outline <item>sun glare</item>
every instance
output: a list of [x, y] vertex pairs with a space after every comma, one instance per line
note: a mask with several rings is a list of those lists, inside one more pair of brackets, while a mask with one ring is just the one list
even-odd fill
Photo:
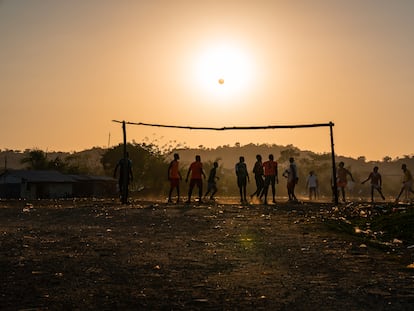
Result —
[[253, 74], [252, 61], [246, 52], [241, 49], [234, 46], [220, 45], [205, 49], [198, 57], [196, 61], [196, 66], [194, 66], [197, 84], [197, 87], [214, 99], [234, 99], [245, 94], [248, 90], [252, 88]]

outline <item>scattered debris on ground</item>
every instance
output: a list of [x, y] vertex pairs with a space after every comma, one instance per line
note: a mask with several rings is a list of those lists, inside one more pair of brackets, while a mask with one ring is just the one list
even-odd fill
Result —
[[202, 204], [167, 204], [154, 201], [135, 201], [125, 207], [115, 201], [95, 200], [56, 201], [0, 201], [0, 304], [3, 310], [89, 309], [206, 310], [409, 310], [414, 308], [414, 264], [413, 213], [410, 205], [352, 203], [335, 206], [328, 203], [278, 203], [274, 205], [245, 205], [210, 202]]

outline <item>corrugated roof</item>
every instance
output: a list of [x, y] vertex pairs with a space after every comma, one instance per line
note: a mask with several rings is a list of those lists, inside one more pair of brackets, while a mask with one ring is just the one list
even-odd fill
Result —
[[70, 176], [76, 180], [79, 181], [115, 181], [117, 180], [111, 177], [105, 176], [104, 176], [84, 175], [67, 175]]
[[45, 171], [39, 170], [9, 170], [1, 174], [2, 182], [7, 183], [12, 183], [21, 182], [22, 178], [30, 182], [45, 182], [66, 183], [71, 183], [76, 182], [76, 179], [69, 175], [63, 174], [57, 171], [49, 170]]

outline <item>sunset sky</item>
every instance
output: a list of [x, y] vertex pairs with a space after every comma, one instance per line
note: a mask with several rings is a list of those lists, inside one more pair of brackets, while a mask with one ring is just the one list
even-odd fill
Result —
[[[337, 155], [366, 156], [368, 160], [381, 160], [384, 156], [399, 157], [414, 154], [414, 0], [345, 0], [341, 1], [323, 0], [282, 1], [272, 0], [208, 0], [119, 0], [0, 0], [0, 103], [2, 119], [0, 123], [0, 148], [21, 150], [35, 148], [58, 151], [77, 151], [97, 146], [116, 145], [122, 141], [121, 125], [110, 120], [192, 126], [251, 126], [306, 124], [334, 122], [335, 148]], [[328, 128], [315, 129], [213, 132], [163, 129], [128, 125], [128, 140], [143, 141], [213, 147], [227, 144], [246, 143], [292, 144], [302, 149], [323, 152], [330, 152]]]

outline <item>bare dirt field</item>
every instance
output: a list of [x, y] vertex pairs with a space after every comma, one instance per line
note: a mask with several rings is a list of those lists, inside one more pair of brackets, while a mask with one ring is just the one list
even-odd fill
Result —
[[[115, 201], [76, 200], [72, 201], [37, 201], [29, 203], [22, 201], [0, 201], [0, 310], [7, 310], [348, 310], [414, 310], [414, 270], [406, 267], [413, 262], [409, 247], [382, 249], [362, 242], [358, 238], [332, 230], [325, 224], [331, 219], [341, 219], [337, 208], [328, 203], [279, 203], [275, 205], [201, 204], [179, 205], [140, 201], [124, 206]], [[347, 205], [338, 210], [345, 212]]]

